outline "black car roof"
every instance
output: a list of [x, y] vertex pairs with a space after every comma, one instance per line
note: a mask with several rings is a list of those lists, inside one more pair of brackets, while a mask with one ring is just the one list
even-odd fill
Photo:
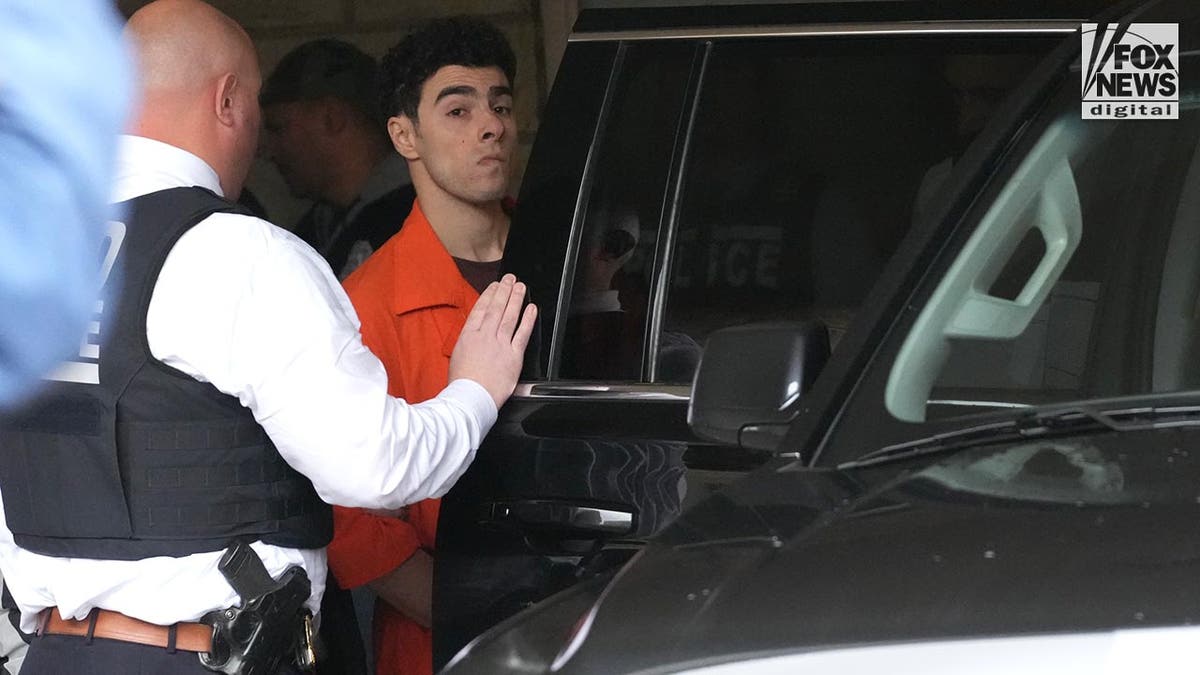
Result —
[[845, 2], [800, 1], [791, 3], [726, 0], [720, 4], [654, 0], [585, 0], [575, 26], [575, 33], [682, 28], [711, 28], [715, 27], [821, 23], [860, 23], [951, 20], [1081, 20], [1089, 18], [1116, 4], [1118, 0], [1047, 0], [1036, 2], [1024, 0], [860, 0]]

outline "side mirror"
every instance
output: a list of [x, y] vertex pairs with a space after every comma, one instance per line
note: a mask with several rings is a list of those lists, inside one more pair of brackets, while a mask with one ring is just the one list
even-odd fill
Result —
[[750, 449], [774, 451], [782, 439], [794, 414], [793, 405], [811, 386], [830, 356], [828, 331], [824, 324], [815, 321], [754, 324], [718, 330], [708, 337], [694, 381], [688, 415], [689, 425], [696, 434], [706, 439]]

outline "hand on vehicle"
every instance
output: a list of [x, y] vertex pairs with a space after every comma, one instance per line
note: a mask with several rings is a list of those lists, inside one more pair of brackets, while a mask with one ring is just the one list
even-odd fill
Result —
[[468, 316], [452, 354], [449, 366], [450, 381], [461, 378], [471, 379], [486, 388], [499, 409], [514, 390], [523, 362], [523, 358], [536, 318], [536, 307], [531, 304], [521, 312], [526, 286], [508, 273], [498, 282], [493, 282], [481, 295]]

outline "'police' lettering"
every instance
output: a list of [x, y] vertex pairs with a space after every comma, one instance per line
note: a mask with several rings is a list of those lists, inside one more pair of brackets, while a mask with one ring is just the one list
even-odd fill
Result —
[[[99, 384], [100, 334], [101, 336], [104, 308], [104, 300], [97, 300], [94, 307], [92, 319], [89, 323], [76, 358], [61, 363], [57, 369], [46, 377], [50, 380], [86, 384]], [[110, 220], [107, 224], [104, 253], [99, 272], [99, 288], [104, 289], [110, 277], [126, 235], [126, 224]]]

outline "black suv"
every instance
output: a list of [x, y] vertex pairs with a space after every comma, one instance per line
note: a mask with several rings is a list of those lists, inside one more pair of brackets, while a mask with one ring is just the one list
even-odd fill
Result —
[[[833, 402], [816, 412], [813, 401], [841, 401], [888, 327], [878, 322], [885, 291], [898, 292], [901, 273], [893, 261], [929, 238], [929, 230], [909, 231], [942, 215], [945, 189], [969, 142], [1038, 61], [1094, 11], [1098, 2], [1020, 3], [1004, 1], [963, 3], [891, 2], [584, 10], [566, 50], [523, 183], [506, 256], [506, 267], [528, 282], [543, 313], [524, 379], [468, 473], [442, 503], [435, 582], [435, 661], [440, 665], [482, 630], [561, 589], [615, 569], [688, 508], [784, 452], [810, 461], [815, 451], [793, 441], [780, 445], [785, 433], [800, 439], [793, 418], [810, 419], [812, 437], [836, 418]], [[810, 323], [804, 335], [751, 333], [747, 343], [735, 341], [731, 377], [765, 364], [767, 373], [732, 406], [756, 409], [765, 396], [777, 410], [773, 417], [723, 433], [719, 412], [702, 438], [687, 424], [692, 381], [705, 341], [720, 328], [778, 321]], [[831, 347], [835, 357], [818, 380], [820, 354]], [[811, 356], [793, 364], [793, 342]], [[798, 396], [815, 383], [822, 397]]]
[[[803, 672], [1178, 673], [1193, 671], [1198, 658], [1200, 607], [1200, 298], [1200, 85], [1200, 5], [1165, 0], [1137, 5], [1122, 20], [1080, 26], [1001, 107], [887, 262], [831, 357], [824, 349], [820, 322], [776, 323], [718, 331], [707, 342], [691, 398], [691, 425], [707, 437], [737, 439], [724, 453], [750, 458], [753, 448], [774, 447], [768, 464], [688, 509], [610, 579], [600, 574], [505, 622], [463, 651], [448, 672], [689, 673]], [[1113, 95], [1137, 98], [1130, 80], [1142, 77], [1175, 102], [1090, 103], [1098, 80]], [[1174, 114], [1158, 119], [1130, 119], [1138, 105]], [[1140, 52], [1139, 62], [1120, 61], [1122, 52]], [[1117, 119], [1084, 119], [1110, 110]]]

